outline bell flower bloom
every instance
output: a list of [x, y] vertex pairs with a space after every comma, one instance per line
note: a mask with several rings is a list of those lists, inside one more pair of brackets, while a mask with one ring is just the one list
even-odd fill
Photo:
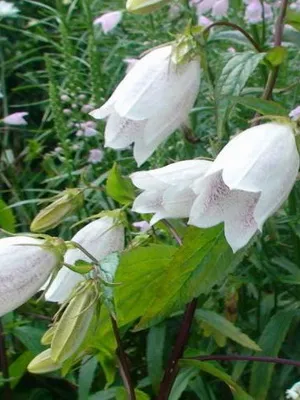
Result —
[[289, 114], [289, 116], [292, 120], [297, 121], [299, 118], [300, 120], [300, 106], [297, 106], [296, 108], [292, 110]]
[[300, 400], [300, 382], [298, 382], [294, 384], [290, 389], [286, 390], [286, 399], [296, 400]]
[[117, 87], [112, 95], [102, 107], [90, 113], [96, 119], [108, 118], [105, 130], [105, 146], [115, 149], [124, 149], [134, 142], [134, 156], [139, 166], [153, 153], [156, 148], [187, 120], [190, 111], [196, 99], [200, 83], [200, 64], [198, 60], [193, 60], [183, 64], [177, 65], [171, 60], [172, 46], [168, 45], [151, 51], [136, 63]]
[[264, 2], [264, 10], [261, 1], [259, 0], [249, 0], [246, 9], [245, 16], [245, 20], [250, 24], [256, 24], [260, 22], [262, 22], [263, 16], [263, 10], [264, 12], [264, 18], [267, 19], [271, 19], [273, 16], [272, 8], [271, 7], [268, 3]]
[[139, 213], [154, 213], [149, 225], [152, 225], [164, 218], [181, 218], [188, 217], [193, 203], [196, 197], [191, 187], [194, 181], [204, 175], [213, 162], [202, 160], [188, 160], [174, 163], [161, 168], [148, 171], [143, 171], [134, 173], [130, 176], [134, 185], [143, 191], [135, 200], [132, 207], [132, 210]]
[[[70, 240], [79, 244], [98, 260], [100, 261], [112, 252], [121, 251], [124, 249], [124, 227], [118, 223], [118, 226], [113, 218], [105, 216], [90, 223], [76, 233], [74, 237]], [[47, 301], [62, 303], [67, 300], [77, 284], [85, 279], [84, 275], [75, 272], [66, 267], [62, 267], [46, 292], [45, 297]], [[78, 249], [70, 249], [65, 253], [64, 262], [73, 266], [78, 259], [92, 263], [88, 256]]]
[[293, 129], [290, 125], [271, 122], [248, 129], [231, 140], [219, 154], [203, 178], [194, 182], [193, 189], [197, 196], [191, 210], [189, 224], [204, 228], [214, 226], [224, 221], [226, 239], [234, 252], [246, 245], [251, 238], [258, 230], [262, 230], [263, 225], [267, 218], [274, 214], [287, 198], [295, 182], [299, 167], [299, 157], [295, 141]]
[[18, 112], [11, 114], [2, 119], [5, 124], [12, 125], [27, 125], [27, 121], [23, 118], [28, 115], [28, 112]]
[[55, 245], [55, 242], [47, 244], [47, 241], [23, 236], [17, 236], [13, 237], [5, 238], [0, 239], [0, 316], [12, 311], [24, 303], [31, 297], [38, 292], [39, 288], [44, 284], [54, 269], [58, 267], [63, 262], [64, 244], [58, 239]]
[[191, 2], [190, 3], [196, 7], [196, 11], [198, 16], [199, 16], [210, 11], [212, 12], [212, 16], [217, 17], [223, 17], [227, 15], [229, 4], [228, 0], [191, 0]]
[[96, 25], [101, 25], [104, 34], [106, 34], [113, 30], [120, 22], [122, 18], [122, 12], [120, 11], [112, 11], [114, 12], [110, 12], [106, 13], [99, 17], [94, 20], [93, 24]]

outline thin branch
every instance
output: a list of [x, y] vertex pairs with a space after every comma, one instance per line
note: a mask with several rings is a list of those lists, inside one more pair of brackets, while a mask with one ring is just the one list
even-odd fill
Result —
[[184, 360], [188, 360], [211, 361], [249, 361], [254, 362], [273, 363], [278, 364], [289, 365], [297, 367], [300, 367], [300, 361], [291, 360], [282, 358], [263, 356], [249, 356], [237, 355], [231, 354], [233, 355], [216, 355], [202, 356], [185, 358]]
[[225, 21], [217, 21], [219, 22], [215, 22], [210, 25], [203, 30], [203, 34], [204, 34], [210, 31], [210, 29], [214, 27], [215, 26], [227, 26], [239, 31], [240, 32], [245, 36], [257, 51], [258, 52], [262, 52], [262, 50], [257, 42], [253, 39], [251, 35], [242, 28], [239, 26], [233, 23]]
[[117, 343], [117, 353], [119, 365], [120, 372], [123, 382], [128, 394], [128, 399], [131, 400], [136, 400], [135, 392], [134, 390], [134, 386], [131, 379], [129, 365], [128, 366], [127, 356], [123, 348], [120, 336], [118, 327], [115, 319], [111, 316], [111, 321], [115, 338]]
[[12, 392], [9, 381], [9, 369], [6, 351], [5, 342], [5, 337], [2, 322], [0, 318], [0, 366], [2, 374], [2, 376], [6, 381], [3, 386], [4, 386], [4, 393], [3, 400], [12, 400]]
[[169, 221], [165, 219], [162, 220], [162, 221], [168, 228], [172, 235], [176, 241], [181, 247], [182, 244], [182, 240], [181, 238], [175, 229]]
[[170, 358], [167, 365], [162, 382], [161, 383], [157, 400], [168, 400], [172, 387], [178, 373], [179, 369], [178, 365], [179, 361], [183, 354], [186, 345], [188, 340], [191, 327], [194, 315], [197, 305], [197, 299], [193, 299], [192, 302], [187, 305], [184, 315], [180, 330], [178, 335]]

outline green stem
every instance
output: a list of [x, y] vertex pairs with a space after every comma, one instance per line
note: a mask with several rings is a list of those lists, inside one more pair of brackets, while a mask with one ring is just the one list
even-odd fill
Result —
[[[300, 267], [300, 241], [298, 237], [293, 228], [291, 228], [291, 234], [294, 251], [294, 259], [296, 264]], [[289, 196], [288, 203], [289, 209], [289, 213], [292, 217], [293, 216], [297, 215], [297, 193], [296, 186], [295, 186]]]

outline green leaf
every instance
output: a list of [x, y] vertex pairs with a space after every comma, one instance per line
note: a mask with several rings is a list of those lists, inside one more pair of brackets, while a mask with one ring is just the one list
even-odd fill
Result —
[[264, 115], [269, 115], [288, 116], [288, 111], [283, 107], [279, 104], [273, 101], [259, 98], [252, 96], [244, 96], [242, 97], [232, 97], [232, 100], [238, 103], [258, 112], [259, 114]]
[[215, 330], [219, 331], [223, 335], [240, 344], [245, 347], [249, 348], [256, 351], [261, 351], [260, 347], [246, 335], [240, 331], [240, 330], [224, 317], [212, 311], [201, 309], [197, 309], [194, 317], [198, 320], [203, 321]]
[[[230, 376], [214, 365], [212, 363], [195, 360], [188, 360], [184, 359], [180, 361], [180, 365], [184, 366], [188, 366], [196, 368], [213, 376], [219, 379], [228, 385], [233, 395], [236, 400], [254, 400], [251, 396], [244, 391]], [[255, 396], [255, 400], [258, 400], [256, 397]]]
[[135, 192], [134, 187], [130, 179], [121, 175], [118, 165], [115, 162], [112, 168], [109, 172], [106, 185], [106, 190], [108, 195], [116, 201], [120, 203], [126, 205], [130, 203], [134, 200], [135, 196]]
[[249, 41], [241, 32], [232, 30], [225, 30], [219, 31], [221, 30], [212, 31], [209, 37], [208, 42], [209, 43], [217, 41], [221, 41], [222, 42], [227, 41], [231, 44], [234, 43], [252, 48], [254, 47], [252, 45]]
[[265, 57], [265, 60], [269, 62], [273, 67], [278, 66], [283, 63], [286, 58], [287, 54], [287, 50], [285, 47], [281, 46], [278, 46], [273, 48], [268, 51]]
[[[116, 395], [115, 399], [118, 400], [128, 400], [128, 395], [126, 390], [122, 387], [121, 387], [116, 390]], [[134, 391], [136, 396], [136, 400], [150, 400], [150, 397], [145, 393], [138, 389], [135, 389]]]
[[197, 369], [193, 368], [182, 368], [176, 378], [169, 397], [169, 400], [178, 400], [180, 399], [183, 392], [184, 392], [188, 385], [191, 379], [192, 379], [199, 374], [198, 373]]
[[121, 284], [114, 288], [116, 310], [118, 319], [118, 325], [124, 325], [135, 320], [143, 314], [157, 290], [158, 286], [163, 278], [165, 271], [169, 266], [171, 259], [177, 248], [171, 246], [154, 244], [148, 247], [140, 247], [124, 253], [121, 256], [119, 266], [116, 273], [115, 281]]
[[15, 223], [16, 225], [15, 217], [13, 213], [11, 208], [7, 208], [8, 206], [1, 198], [0, 200], [0, 228], [12, 233], [15, 233]]
[[232, 272], [241, 260], [244, 254], [244, 249], [234, 254], [233, 253], [224, 236], [223, 231], [223, 227], [220, 225], [215, 227], [207, 229], [201, 229], [194, 227], [189, 227], [184, 237], [183, 244], [176, 252], [169, 264], [161, 274], [159, 281], [156, 279], [154, 290], [151, 290], [151, 300], [148, 305], [143, 311], [141, 320], [137, 327], [139, 329], [148, 327], [154, 318], [163, 317], [178, 309], [199, 295], [209, 293], [212, 287], [223, 279], [231, 272]]
[[147, 339], [147, 354], [146, 352], [147, 360], [147, 364], [148, 374], [150, 378], [153, 387], [156, 392], [159, 387], [160, 382], [163, 375], [163, 357], [164, 347], [166, 332], [166, 324], [161, 324], [150, 328]]
[[224, 133], [224, 128], [225, 122], [229, 113], [230, 105], [230, 97], [237, 96], [241, 93], [249, 78], [251, 76], [258, 65], [263, 59], [265, 57], [265, 53], [257, 53], [249, 51], [243, 53], [239, 53], [235, 55], [226, 63], [216, 84], [215, 93], [217, 112], [217, 129], [219, 137], [222, 138]]
[[13, 333], [16, 338], [21, 342], [22, 342], [25, 347], [34, 355], [38, 354], [44, 350], [44, 346], [41, 343], [41, 339], [44, 333], [44, 330], [42, 329], [29, 326], [20, 326], [15, 328], [14, 327]]
[[294, 45], [298, 47], [300, 47], [300, 33], [291, 29], [284, 29], [283, 36], [283, 41], [286, 42], [292, 43]]
[[[119, 257], [118, 253], [112, 253], [101, 260], [101, 278], [108, 283], [113, 283], [116, 271], [119, 264]], [[115, 316], [115, 309], [113, 295], [113, 290], [112, 286], [104, 285], [106, 284], [101, 283], [101, 289], [103, 297], [103, 302], [107, 307], [111, 315]]]
[[[298, 312], [294, 310], [290, 310], [288, 311], [280, 311], [275, 315], [271, 319], [265, 328], [258, 343], [262, 350], [263, 351], [257, 354], [260, 356], [269, 356], [276, 357], [278, 354], [288, 331], [293, 318]], [[270, 385], [273, 371], [276, 364], [266, 364], [255, 362], [252, 367], [250, 382], [250, 394], [257, 400], [262, 400], [266, 399]]]
[[29, 351], [25, 351], [10, 365], [9, 370], [9, 375], [11, 379], [10, 384], [10, 385], [13, 390], [23, 376], [27, 371], [27, 367], [28, 365], [34, 357], [33, 353]]
[[295, 29], [299, 31], [300, 31], [300, 12], [294, 10], [288, 9], [286, 14], [285, 23], [292, 26]]
[[78, 388], [78, 400], [86, 400], [88, 397], [93, 381], [94, 376], [97, 366], [97, 361], [96, 357], [89, 358], [89, 356], [84, 359], [79, 371]]

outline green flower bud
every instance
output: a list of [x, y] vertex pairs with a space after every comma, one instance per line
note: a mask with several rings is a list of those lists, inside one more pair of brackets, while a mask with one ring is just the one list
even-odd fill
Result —
[[82, 191], [78, 189], [66, 189], [61, 195], [57, 196], [56, 200], [48, 206], [39, 212], [32, 222], [30, 227], [31, 231], [36, 232], [43, 232], [56, 227], [61, 223], [63, 219], [82, 206], [84, 201], [84, 197]]
[[52, 358], [51, 357], [51, 349], [47, 349], [34, 358], [29, 364], [27, 368], [30, 373], [37, 374], [41, 374], [51, 372], [59, 369], [62, 367], [62, 363], [54, 362]]
[[56, 326], [57, 325], [52, 325], [44, 334], [41, 339], [41, 344], [47, 346], [45, 345], [50, 345], [52, 341], [55, 332]]
[[57, 323], [51, 345], [51, 356], [55, 362], [63, 362], [72, 356], [79, 348], [85, 338], [91, 323], [96, 307], [96, 299], [97, 295], [94, 281], [85, 281], [80, 287], [77, 292], [68, 305], [60, 319]]
[[127, 0], [126, 7], [127, 11], [138, 14], [145, 14], [150, 13], [156, 10], [162, 6], [163, 5], [170, 1], [171, 0]]

